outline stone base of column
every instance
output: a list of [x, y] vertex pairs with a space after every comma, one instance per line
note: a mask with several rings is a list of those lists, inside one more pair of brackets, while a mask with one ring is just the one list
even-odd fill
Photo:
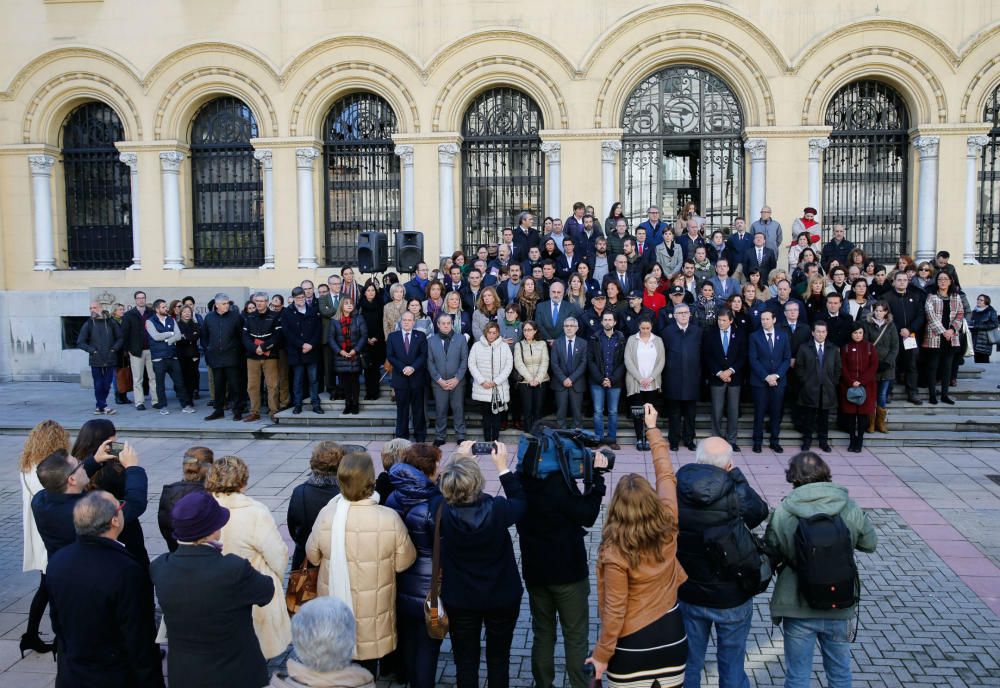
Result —
[[317, 261], [314, 259], [310, 259], [300, 258], [298, 265], [298, 268], [303, 269], [316, 269], [319, 267]]
[[163, 269], [168, 270], [182, 270], [187, 269], [183, 262], [179, 261], [169, 261], [164, 263]]
[[980, 265], [974, 254], [970, 254], [966, 253], [963, 257], [963, 265]]
[[137, 271], [142, 269], [141, 262], [136, 261], [131, 265], [126, 268], [127, 271]]
[[272, 262], [266, 262], [260, 266], [258, 270], [271, 270], [275, 269], [275, 264]]
[[33, 269], [35, 271], [54, 271], [58, 269], [54, 262], [36, 262]]
[[933, 260], [935, 256], [935, 251], [918, 250], [915, 254], [915, 262], [929, 261]]

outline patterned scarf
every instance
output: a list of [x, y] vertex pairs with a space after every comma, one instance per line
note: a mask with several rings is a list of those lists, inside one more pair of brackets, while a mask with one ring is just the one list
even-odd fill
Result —
[[352, 319], [351, 316], [343, 316], [340, 321], [343, 338], [342, 344], [341, 346], [343, 351], [348, 351], [353, 348], [352, 343], [350, 340], [351, 323]]

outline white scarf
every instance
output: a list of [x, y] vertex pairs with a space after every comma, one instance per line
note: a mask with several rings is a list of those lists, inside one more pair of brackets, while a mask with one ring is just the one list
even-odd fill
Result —
[[[346, 551], [346, 529], [350, 508], [356, 503], [345, 499], [342, 494], [338, 494], [331, 502], [334, 506], [334, 513], [331, 528], [331, 541], [328, 584], [330, 595], [341, 600], [354, 610], [351, 592], [350, 577]], [[374, 493], [364, 501], [373, 500], [376, 505], [379, 499], [378, 493]]]

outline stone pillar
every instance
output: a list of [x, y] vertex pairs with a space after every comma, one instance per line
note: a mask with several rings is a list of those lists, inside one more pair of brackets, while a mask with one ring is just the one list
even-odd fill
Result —
[[967, 138], [965, 214], [963, 265], [978, 265], [976, 258], [976, 217], [978, 184], [977, 173], [977, 160], [983, 149], [989, 142], [989, 137], [984, 135], [974, 135]]
[[400, 158], [402, 165], [403, 197], [402, 218], [402, 229], [408, 231], [415, 230], [414, 163], [414, 145], [404, 144], [395, 146], [394, 152]]
[[119, 155], [119, 161], [128, 166], [130, 170], [130, 192], [131, 220], [133, 255], [132, 263], [127, 270], [141, 270], [140, 198], [138, 170], [138, 155], [134, 152], [124, 152]]
[[52, 271], [57, 269], [54, 250], [52, 193], [51, 188], [52, 169], [56, 162], [55, 156], [43, 155], [28, 155], [32, 183], [33, 201], [34, 245], [34, 271]]
[[[761, 209], [766, 203], [766, 158], [767, 140], [762, 138], [752, 138], [745, 141], [744, 146], [750, 156], [750, 194], [749, 201], [750, 207], [747, 213], [748, 217], [756, 219]], [[748, 225], [753, 223], [749, 220]]]
[[180, 199], [179, 174], [185, 155], [179, 151], [164, 151], [160, 153], [164, 236], [164, 261], [163, 270], [181, 270], [185, 268], [183, 257]]
[[920, 160], [920, 170], [918, 186], [917, 247], [915, 258], [919, 261], [933, 259], [936, 249], [938, 170], [938, 158], [940, 137], [934, 136], [917, 136], [911, 144], [918, 151]]
[[830, 147], [831, 142], [830, 138], [809, 138], [808, 143], [808, 205], [822, 212], [821, 205], [821, 172], [823, 151]]
[[264, 215], [263, 219], [264, 231], [264, 262], [259, 268], [263, 270], [275, 269], [275, 244], [273, 172], [273, 153], [271, 149], [256, 149], [253, 156], [261, 165], [264, 198], [263, 207]]
[[440, 246], [441, 256], [450, 256], [456, 249], [456, 241], [454, 183], [454, 172], [455, 160], [461, 149], [458, 143], [446, 143], [438, 145], [439, 177]]
[[[621, 141], [615, 140], [606, 140], [601, 142], [602, 176], [602, 194], [603, 208], [598, 212], [609, 212], [612, 205], [617, 200], [615, 192], [616, 187], [615, 182], [615, 156], [622, 149], [622, 145]], [[595, 224], [601, 221], [599, 218], [595, 218]]]
[[299, 268], [314, 269], [318, 267], [316, 251], [315, 225], [314, 184], [314, 162], [320, 155], [322, 151], [315, 147], [296, 148], [296, 157], [298, 192]]
[[546, 156], [548, 168], [548, 183], [546, 189], [547, 202], [546, 215], [553, 217], [560, 217], [561, 211], [561, 143], [556, 141], [546, 141], [541, 144], [541, 150]]

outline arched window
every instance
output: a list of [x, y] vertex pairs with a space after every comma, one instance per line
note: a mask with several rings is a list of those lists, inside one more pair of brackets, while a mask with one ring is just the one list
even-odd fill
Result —
[[675, 65], [661, 70], [645, 78], [629, 96], [622, 113], [623, 138], [621, 180], [623, 212], [632, 227], [645, 219], [647, 209], [652, 205], [659, 206], [662, 220], [673, 221], [688, 203], [695, 202], [700, 215], [706, 218], [706, 230], [718, 228], [728, 231], [742, 211], [744, 167], [742, 141], [744, 122], [740, 105], [734, 93], [724, 81], [710, 72], [695, 66]]
[[193, 186], [193, 214], [194, 263], [196, 267], [259, 267], [263, 262], [262, 182], [258, 163], [254, 159], [250, 140], [258, 135], [257, 123], [249, 107], [236, 97], [221, 97], [210, 101], [201, 107], [193, 121], [191, 137], [191, 162]]
[[89, 102], [72, 111], [64, 124], [62, 153], [64, 166], [67, 230], [68, 267], [80, 269], [122, 269], [132, 264], [132, 241], [130, 169], [120, 161], [115, 142], [124, 140], [124, 131], [118, 116], [110, 106], [100, 102]]
[[537, 215], [544, 206], [544, 169], [539, 132], [543, 127], [542, 113], [536, 103], [526, 94], [511, 88], [494, 88], [478, 95], [465, 112], [462, 127], [462, 186], [463, 247], [466, 252], [473, 251], [479, 244], [499, 244], [503, 228], [516, 226], [516, 216], [524, 210]]
[[983, 263], [1000, 263], [1000, 85], [990, 95], [984, 111], [984, 122], [992, 124], [992, 128], [988, 135], [989, 143], [983, 148], [981, 170], [979, 174], [980, 186], [980, 195], [977, 222], [977, 259]]
[[376, 94], [361, 92], [341, 98], [331, 108], [324, 125], [324, 162], [326, 266], [354, 265], [357, 259], [357, 238], [360, 231], [378, 231], [388, 233], [391, 259], [395, 242], [395, 232], [401, 228], [401, 212], [400, 165], [392, 138], [397, 129], [397, 119], [390, 105]]
[[824, 154], [823, 173], [823, 227], [827, 237], [832, 236], [832, 225], [842, 224], [847, 228], [850, 240], [876, 259], [892, 263], [900, 254], [907, 253], [908, 135], [908, 111], [902, 98], [891, 86], [872, 80], [851, 82], [836, 93], [827, 108], [826, 124], [832, 127], [831, 144]]

